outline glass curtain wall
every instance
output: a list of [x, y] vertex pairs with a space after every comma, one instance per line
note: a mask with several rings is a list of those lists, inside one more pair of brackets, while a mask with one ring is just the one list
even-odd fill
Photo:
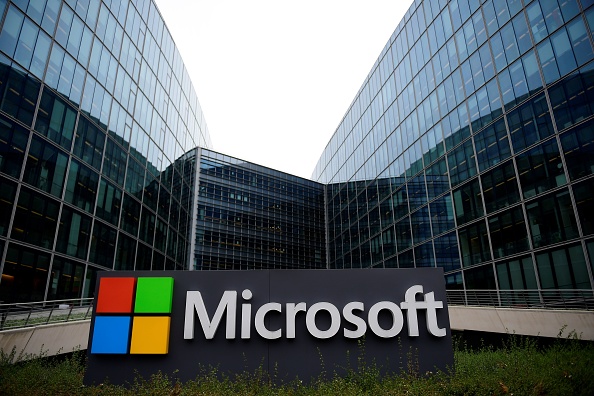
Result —
[[178, 51], [153, 1], [0, 0], [0, 302], [9, 302], [88, 297], [94, 293], [95, 273], [100, 270], [165, 269], [186, 269], [189, 255], [189, 231], [192, 220], [190, 200], [194, 181], [195, 162], [183, 154], [197, 146], [211, 147], [209, 133], [193, 87]]
[[448, 289], [592, 289], [592, 253], [594, 244], [592, 222], [594, 115], [594, 53], [593, 48], [594, 8], [591, 0], [508, 0], [415, 1], [390, 38], [320, 158], [312, 178], [327, 185], [329, 266], [333, 268], [375, 267], [444, 267]]

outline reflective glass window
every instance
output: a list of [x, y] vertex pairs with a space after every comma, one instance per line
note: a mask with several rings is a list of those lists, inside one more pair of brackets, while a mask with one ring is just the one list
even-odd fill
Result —
[[95, 220], [93, 227], [93, 230], [91, 242], [91, 247], [89, 257], [89, 261], [107, 268], [112, 268], [113, 264], [116, 242], [116, 230], [109, 226], [99, 221]]
[[552, 193], [526, 204], [526, 209], [528, 216], [528, 222], [534, 247], [539, 247], [571, 239], [578, 236], [577, 226], [568, 190], [563, 188], [563, 190]]
[[84, 276], [86, 265], [56, 256], [53, 261], [51, 268], [47, 300], [49, 300], [81, 298]]
[[536, 254], [536, 259], [540, 282], [542, 289], [589, 289], [591, 286], [583, 251], [580, 244], [572, 246], [558, 248], [541, 253]]
[[446, 163], [445, 158], [441, 158], [441, 159], [428, 168], [427, 168], [425, 172], [426, 174], [425, 179], [426, 177], [427, 192], [430, 200], [431, 200], [447, 191], [449, 188], [448, 172]]
[[413, 178], [407, 183], [410, 208], [411, 212], [427, 202], [427, 195], [425, 181], [425, 177], [423, 173], [421, 174]]
[[136, 261], [136, 265], [135, 270], [151, 270], [152, 250], [151, 248], [139, 242], [138, 247]]
[[457, 240], [455, 231], [435, 239], [433, 242], [434, 243], [436, 263], [437, 267], [442, 267], [445, 273], [446, 272], [458, 269], [461, 267]]
[[435, 261], [433, 251], [433, 245], [432, 241], [430, 241], [425, 243], [414, 248], [414, 253], [415, 265], [417, 268], [424, 267], [435, 267]]
[[[532, 258], [528, 257], [519, 258], [497, 263], [496, 268], [498, 284], [499, 288], [503, 290], [523, 290], [527, 289], [532, 290], [538, 289]], [[526, 299], [531, 297], [518, 293], [515, 299], [516, 293], [505, 293], [506, 301], [512, 304], [526, 304]]]
[[28, 243], [40, 246], [48, 249], [52, 249], [57, 226], [58, 213], [60, 204], [58, 202], [50, 198], [39, 193], [34, 192], [27, 188], [22, 187], [19, 194], [18, 202], [10, 237]]
[[448, 194], [430, 203], [431, 224], [434, 235], [438, 235], [455, 227], [453, 206], [450, 195]]
[[9, 302], [23, 302], [40, 301], [44, 300], [48, 273], [51, 256], [47, 253], [41, 252], [34, 249], [24, 247], [17, 244], [10, 244], [7, 249], [3, 270], [3, 280], [0, 284], [0, 299]]
[[588, 179], [574, 185], [573, 188], [574, 196], [577, 207], [579, 221], [580, 221], [583, 234], [588, 235], [594, 233], [594, 183], [592, 183], [592, 179]]
[[567, 30], [571, 44], [572, 51], [575, 56], [578, 66], [582, 66], [583, 65], [594, 57], [591, 44], [588, 38], [587, 31], [582, 18], [576, 18], [575, 20], [570, 22], [567, 26]]
[[10, 116], [20, 121], [29, 127], [32, 124], [35, 108], [39, 94], [40, 88], [39, 80], [3, 62], [0, 62], [0, 109]]
[[114, 268], [116, 270], [134, 270], [136, 247], [136, 241], [133, 239], [125, 235], [120, 233], [118, 238], [118, 242], [116, 252], [116, 256]]
[[411, 214], [411, 220], [413, 239], [413, 243], [416, 244], [425, 240], [429, 239], [431, 236], [431, 229], [429, 217], [429, 210], [427, 206], [425, 206], [415, 212]]
[[90, 239], [91, 223], [91, 219], [87, 216], [64, 205], [60, 218], [58, 236], [56, 243], [56, 251], [86, 260]]
[[591, 120], [561, 135], [560, 140], [564, 152], [566, 165], [570, 178], [573, 180], [592, 174], [594, 171], [594, 120]]
[[24, 174], [23, 181], [31, 185], [49, 193], [57, 197], [61, 197], [64, 183], [68, 159], [66, 154], [56, 147], [37, 136], [33, 136], [29, 150]]
[[474, 180], [453, 191], [452, 193], [456, 215], [457, 224], [462, 224], [482, 216], [484, 215], [481, 192], [478, 179], [474, 179]]
[[138, 232], [138, 228], [140, 217], [140, 211], [141, 205], [137, 201], [127, 194], [124, 194], [124, 197], [122, 207], [122, 216], [121, 223], [120, 227], [132, 235], [136, 236]]
[[512, 160], [505, 163], [481, 175], [481, 179], [487, 213], [506, 207], [520, 200], [517, 182]]
[[493, 253], [495, 259], [522, 252], [528, 250], [529, 246], [526, 226], [521, 206], [517, 206], [513, 208], [488, 218], [488, 222]]
[[491, 256], [486, 225], [484, 220], [466, 226], [458, 230], [463, 267], [466, 267], [486, 261], [491, 259]]
[[35, 130], [57, 143], [66, 149], [70, 150], [73, 138], [76, 119], [76, 111], [73, 109], [49, 90], [45, 89], [42, 96], [35, 125]]
[[547, 137], [552, 135], [554, 131], [548, 105], [544, 94], [540, 94], [525, 104], [511, 112], [507, 115], [509, 129], [513, 147], [516, 153], [535, 143]]
[[77, 160], [72, 160], [70, 166], [64, 197], [66, 201], [88, 212], [92, 213], [94, 208], [99, 179], [98, 174], [86, 166], [81, 164]]
[[96, 210], [96, 215], [104, 220], [108, 221], [114, 225], [118, 225], [120, 210], [122, 203], [122, 191], [107, 181], [102, 177], [100, 182]]
[[103, 174], [105, 175], [115, 182], [120, 186], [123, 186], [126, 166], [127, 160], [127, 156], [125, 151], [112, 140], [108, 138], [103, 159]]
[[97, 127], [83, 116], [80, 116], [76, 132], [76, 138], [73, 152], [76, 155], [88, 164], [97, 169], [100, 169], [105, 139], [105, 134]]
[[507, 132], [504, 120], [502, 118], [474, 136], [474, 140], [477, 152], [477, 158], [479, 170], [482, 171], [508, 158], [511, 154]]
[[448, 156], [448, 162], [451, 182], [453, 186], [457, 185], [476, 174], [476, 170], [475, 155], [471, 138], [464, 143], [452, 151]]
[[528, 151], [517, 156], [516, 160], [521, 185], [524, 198], [528, 198], [567, 183], [556, 139], [552, 139], [535, 147]]
[[566, 30], [562, 28], [561, 30], [552, 35], [550, 40], [555, 54], [555, 58], [561, 76], [564, 76], [577, 67], [577, 65]]
[[23, 163], [24, 155], [29, 135], [29, 131], [3, 115], [0, 114], [0, 171], [17, 179], [20, 175]]
[[397, 244], [397, 251], [400, 252], [406, 249], [411, 246], [412, 241], [411, 236], [411, 230], [410, 221], [408, 215], [395, 224], [395, 232]]
[[558, 67], [550, 40], [547, 40], [541, 44], [537, 47], [538, 55], [540, 60], [540, 64], [544, 75], [544, 79], [547, 85], [559, 79], [560, 75], [560, 72]]
[[563, 79], [557, 84], [550, 88], [549, 95], [558, 130], [563, 130], [580, 121], [594, 114], [594, 93], [591, 88], [594, 84], [594, 65], [589, 64], [581, 69], [578, 73], [573, 73]]
[[490, 264], [470, 269], [464, 271], [464, 276], [466, 287], [466, 289], [472, 290], [479, 289], [494, 290], [496, 287], [495, 278], [493, 268], [494, 267]]
[[145, 242], [152, 245], [154, 240], [154, 236], [156, 223], [156, 216], [145, 207], [143, 205], [142, 210], [142, 214], [140, 226], [140, 233], [139, 237]]
[[9, 224], [12, 214], [12, 210], [15, 198], [16, 192], [17, 187], [15, 183], [4, 178], [0, 177], [0, 236], [6, 236], [8, 230]]
[[4, 24], [0, 36], [0, 49], [10, 56], [13, 56], [16, 47], [23, 22], [24, 16], [15, 6], [11, 5], [8, 10]]

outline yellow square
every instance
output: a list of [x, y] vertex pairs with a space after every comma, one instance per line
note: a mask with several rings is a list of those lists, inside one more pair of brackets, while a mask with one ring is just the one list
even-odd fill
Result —
[[168, 354], [170, 326], [170, 317], [166, 316], [159, 316], [155, 317], [145, 316], [136, 316], [133, 320], [130, 354]]

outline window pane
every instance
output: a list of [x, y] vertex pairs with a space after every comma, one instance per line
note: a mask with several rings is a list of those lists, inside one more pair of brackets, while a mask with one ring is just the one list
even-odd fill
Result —
[[48, 249], [52, 249], [56, 232], [59, 207], [59, 203], [48, 197], [24, 187], [22, 187], [20, 192], [13, 225], [12, 224], [11, 238], [17, 239], [21, 241], [39, 246]]
[[494, 257], [495, 259], [522, 252], [529, 249], [527, 232], [521, 207], [519, 206], [493, 216], [488, 219], [490, 234]]
[[566, 184], [566, 179], [556, 139], [552, 139], [518, 156], [516, 160], [521, 184], [524, 197], [528, 198], [556, 187]]
[[56, 247], [57, 251], [82, 259], [86, 259], [90, 238], [91, 222], [90, 218], [64, 205], [62, 210]]
[[24, 155], [29, 135], [29, 131], [19, 125], [3, 115], [0, 115], [0, 171], [17, 179], [20, 175], [23, 163]]
[[529, 226], [534, 247], [540, 247], [578, 237], [577, 226], [567, 188], [560, 191], [553, 193], [530, 202], [526, 204], [526, 209], [528, 216]]
[[453, 198], [456, 215], [456, 220], [459, 225], [467, 222], [484, 215], [482, 200], [478, 179], [474, 179], [474, 180], [453, 191]]
[[68, 156], [59, 149], [51, 144], [36, 136], [34, 136], [31, 141], [23, 180], [27, 183], [51, 194], [57, 197], [61, 197], [62, 193], [68, 160]]
[[518, 202], [520, 197], [518, 189], [516, 176], [512, 161], [508, 161], [481, 176], [482, 185], [487, 213], [503, 208]]

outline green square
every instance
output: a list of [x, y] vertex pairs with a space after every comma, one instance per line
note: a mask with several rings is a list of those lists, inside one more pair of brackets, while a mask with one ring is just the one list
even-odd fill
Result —
[[174, 281], [172, 277], [138, 277], [137, 284], [134, 313], [165, 313], [170, 314], [172, 305], [173, 285]]

